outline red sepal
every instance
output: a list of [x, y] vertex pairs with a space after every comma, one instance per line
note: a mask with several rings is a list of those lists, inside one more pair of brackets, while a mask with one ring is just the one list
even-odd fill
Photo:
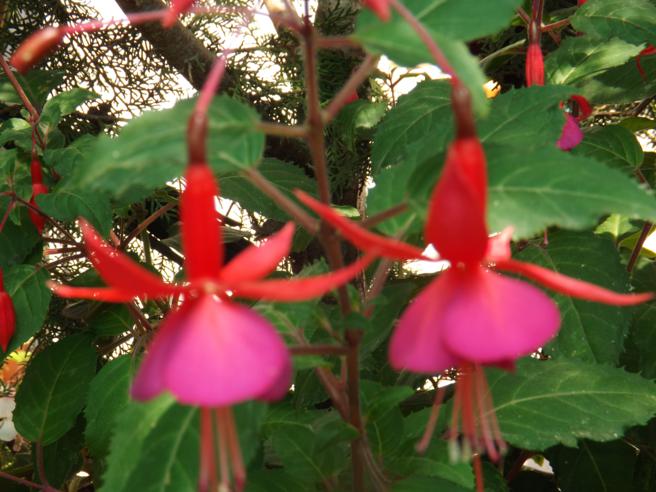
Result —
[[62, 40], [65, 32], [61, 29], [53, 27], [46, 27], [32, 34], [20, 45], [12, 56], [10, 60], [11, 65], [21, 73], [25, 73], [42, 59], [55, 50]]
[[589, 117], [592, 113], [592, 108], [588, 100], [584, 96], [578, 95], [572, 95], [569, 100], [573, 101], [578, 107], [578, 111], [575, 117], [578, 122], [579, 122]]
[[182, 243], [185, 256], [185, 266], [187, 278], [192, 282], [203, 278], [217, 279], [219, 275], [223, 260], [223, 248], [221, 235], [219, 215], [216, 209], [216, 198], [218, 194], [218, 188], [211, 169], [204, 163], [193, 163], [188, 166], [185, 177], [186, 185], [180, 200], [180, 211], [182, 235]]
[[573, 278], [533, 264], [521, 262], [514, 260], [498, 261], [493, 267], [496, 269], [520, 274], [548, 288], [565, 295], [589, 301], [612, 305], [625, 306], [638, 304], [654, 299], [654, 293], [621, 294], [578, 279]]
[[[124, 299], [130, 299], [136, 297], [148, 297], [152, 298], [169, 296], [179, 290], [177, 287], [164, 283], [160, 278], [133, 262], [128, 256], [112, 247], [104, 241], [90, 224], [80, 217], [79, 222], [86, 248], [90, 260], [102, 279], [114, 290], [120, 292]], [[115, 300], [111, 302], [121, 302]]]
[[287, 256], [291, 249], [295, 228], [294, 224], [290, 222], [279, 231], [266, 240], [261, 246], [250, 246], [242, 252], [226, 265], [225, 265], [220, 274], [219, 281], [227, 285], [256, 280], [265, 277], [276, 269], [281, 260]]
[[128, 292], [109, 287], [75, 287], [48, 281], [47, 285], [56, 295], [63, 298], [84, 299], [92, 300], [102, 302], [123, 303], [131, 301], [137, 296], [132, 292]]
[[347, 282], [353, 278], [374, 260], [375, 255], [369, 253], [346, 267], [330, 273], [307, 278], [299, 278], [280, 280], [272, 280], [256, 282], [244, 282], [231, 287], [236, 297], [274, 301], [292, 302], [309, 300], [322, 295]]
[[455, 263], [461, 262], [471, 264], [479, 263], [484, 257], [487, 249], [488, 239], [486, 220], [487, 180], [485, 155], [480, 142], [476, 137], [455, 139], [449, 148], [444, 169], [431, 197], [424, 234], [427, 242], [433, 244], [442, 258]]
[[311, 209], [325, 221], [339, 231], [345, 239], [352, 243], [363, 251], [398, 260], [421, 259], [426, 259], [419, 248], [397, 240], [381, 236], [368, 231], [350, 220], [339, 214], [330, 207], [316, 200], [300, 190], [296, 190], [294, 193], [301, 202]]

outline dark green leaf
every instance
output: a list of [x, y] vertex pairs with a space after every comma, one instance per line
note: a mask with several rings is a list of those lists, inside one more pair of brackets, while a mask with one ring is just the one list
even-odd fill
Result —
[[16, 396], [16, 407], [14, 418], [16, 428], [21, 435], [32, 441], [39, 441], [44, 445], [54, 442], [62, 436], [74, 426], [76, 418], [84, 405], [89, 385], [95, 373], [96, 355], [89, 336], [81, 335], [73, 335], [37, 354], [28, 366], [25, 376]]
[[[40, 241], [40, 237], [35, 228], [27, 217], [27, 212], [21, 209], [19, 217], [22, 223], [20, 226], [15, 224], [11, 221], [7, 221], [4, 227], [0, 233], [0, 267], [5, 268], [22, 263]], [[4, 206], [7, 207], [7, 202], [3, 202]], [[2, 214], [6, 213], [3, 206]]]
[[100, 492], [118, 492], [131, 490], [126, 486], [131, 475], [139, 472], [139, 462], [148, 439], [156, 428], [164, 415], [174, 407], [174, 400], [168, 396], [162, 396], [151, 402], [145, 404], [131, 403], [122, 411], [116, 419], [113, 426], [113, 435], [110, 446], [110, 452]]
[[566, 38], [558, 49], [550, 54], [545, 61], [545, 71], [547, 78], [552, 84], [575, 85], [582, 79], [593, 77], [606, 71], [610, 68], [623, 65], [637, 55], [642, 48], [618, 39], [610, 39], [603, 42], [588, 36]]
[[[82, 468], [83, 462], [83, 449], [84, 445], [83, 432], [83, 419], [78, 418], [75, 426], [62, 437], [55, 442], [48, 445], [43, 448], [43, 456], [45, 475], [51, 485], [55, 487], [62, 488], [66, 482]], [[37, 469], [35, 475], [36, 482], [42, 482]], [[34, 462], [36, 462], [36, 454], [34, 449], [33, 452]]]
[[596, 127], [591, 128], [590, 131], [586, 131], [584, 140], [570, 152], [574, 155], [579, 155], [593, 158], [610, 166], [624, 171], [628, 173], [633, 173], [636, 167], [641, 166], [644, 158], [644, 154], [640, 144], [632, 132], [625, 128], [615, 125]]
[[105, 304], [98, 309], [87, 321], [90, 328], [96, 336], [102, 337], [119, 335], [132, 329], [134, 325], [134, 319], [125, 305], [111, 304]]
[[35, 334], [42, 326], [47, 315], [50, 301], [52, 295], [50, 290], [44, 285], [49, 276], [45, 270], [36, 268], [30, 265], [19, 265], [9, 269], [5, 273], [5, 286], [13, 302], [16, 314], [16, 329], [8, 347], [7, 354], [12, 352]]
[[[195, 99], [179, 102], [173, 109], [148, 112], [126, 125], [117, 138], [101, 136], [85, 161], [78, 168], [73, 185], [83, 190], [97, 190], [109, 193], [117, 199], [136, 191], [151, 190], [164, 185], [170, 180], [181, 175], [187, 160], [186, 131], [187, 121], [195, 103]], [[227, 172], [255, 165], [261, 160], [264, 144], [264, 135], [255, 129], [259, 118], [251, 108], [225, 96], [215, 98], [209, 110], [208, 147], [208, 163], [218, 172]]]
[[45, 213], [59, 220], [68, 222], [73, 221], [80, 217], [87, 219], [102, 235], [107, 235], [111, 227], [112, 221], [112, 210], [110, 205], [109, 198], [106, 194], [98, 192], [79, 192], [68, 189], [54, 189], [51, 193], [36, 196], [36, 203]]
[[[613, 306], [576, 299], [549, 291], [559, 307], [562, 318], [561, 328], [557, 337], [547, 346], [547, 351], [553, 358], [567, 358], [590, 362], [616, 364], [623, 349], [624, 340], [632, 312], [630, 308]], [[619, 292], [627, 292], [629, 284], [626, 269], [621, 263], [619, 255], [611, 238], [592, 234], [563, 231], [549, 232], [549, 243], [547, 247], [536, 246], [528, 247], [516, 255], [516, 259], [540, 265], [556, 272]]]
[[[367, 214], [371, 216], [388, 210], [402, 203], [406, 203], [411, 199], [407, 185], [411, 175], [404, 166], [400, 165], [385, 169], [376, 176], [375, 187], [368, 192], [367, 199]], [[408, 206], [408, 210], [394, 216], [378, 224], [376, 228], [386, 235], [395, 236], [402, 231], [407, 235], [421, 231], [422, 223], [416, 219], [416, 215]]]
[[583, 33], [587, 36], [595, 38], [604, 44], [609, 40], [616, 37], [633, 44], [639, 45], [645, 43], [656, 44], [656, 6], [649, 0], [595, 0], [580, 7], [571, 18], [572, 25], [576, 31]]
[[134, 367], [134, 361], [131, 355], [125, 355], [110, 362], [103, 367], [94, 378], [90, 385], [85, 412], [87, 423], [85, 434], [87, 446], [92, 457], [97, 460], [103, 460], [109, 452], [111, 436], [115, 428], [116, 418], [129, 403], [129, 389]]
[[439, 477], [416, 476], [414, 477], [408, 478], [395, 483], [391, 490], [394, 492], [424, 492], [432, 490], [443, 492], [467, 492], [471, 490]]
[[581, 229], [593, 226], [601, 215], [612, 213], [622, 214], [632, 219], [638, 218], [656, 220], [656, 201], [650, 193], [621, 172], [584, 157], [570, 155], [555, 148], [540, 149], [530, 153], [520, 153], [510, 148], [494, 148], [487, 151], [489, 167], [489, 205], [488, 218], [491, 229], [498, 231], [509, 225], [515, 227], [515, 238], [527, 238], [552, 225], [573, 229]]
[[645, 423], [656, 413], [656, 386], [653, 382], [620, 369], [602, 365], [562, 361], [544, 361], [524, 360], [519, 363], [516, 372], [512, 373], [496, 370], [488, 371], [489, 383], [493, 396], [495, 412], [504, 437], [509, 443], [525, 449], [542, 450], [559, 443], [569, 446], [575, 446], [578, 439], [592, 439], [598, 441], [608, 441], [620, 438], [625, 428]]
[[624, 441], [616, 441], [604, 443], [599, 443], [581, 440], [578, 449], [559, 446], [551, 450], [548, 454], [549, 461], [553, 469], [560, 488], [564, 492], [578, 492], [586, 490], [595, 490], [607, 492], [624, 492], [628, 490], [632, 490], [633, 472], [637, 456], [636, 449]]
[[[276, 205], [269, 197], [265, 195], [244, 176], [239, 173], [231, 173], [220, 177], [221, 196], [238, 202], [241, 206], [250, 211], [257, 212], [267, 217], [282, 221], [288, 221], [290, 217]], [[312, 195], [316, 194], [316, 186], [313, 180], [298, 166], [273, 159], [265, 159], [258, 168], [259, 172], [285, 194], [291, 197], [293, 189], [300, 189]]]
[[437, 149], [444, 146], [453, 133], [450, 106], [450, 85], [444, 81], [427, 81], [418, 85], [411, 93], [400, 98], [397, 105], [384, 117], [376, 132], [372, 149], [372, 160], [375, 173], [384, 166], [401, 164], [406, 156], [409, 144], [421, 142], [430, 134], [430, 145]]
[[94, 92], [81, 88], [75, 88], [58, 94], [49, 99], [44, 106], [39, 121], [40, 126], [54, 128], [62, 117], [67, 115], [73, 112], [82, 104], [98, 97]]

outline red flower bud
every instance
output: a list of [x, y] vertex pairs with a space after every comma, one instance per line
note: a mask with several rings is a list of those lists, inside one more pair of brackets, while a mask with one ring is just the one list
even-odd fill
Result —
[[10, 341], [15, 331], [15, 312], [13, 302], [10, 296], [4, 289], [2, 270], [0, 270], [0, 345], [5, 353], [6, 352]]
[[64, 30], [54, 27], [46, 27], [32, 34], [20, 45], [12, 56], [10, 62], [14, 68], [20, 72], [25, 73], [42, 59], [55, 50], [62, 40], [64, 36]]
[[540, 45], [536, 43], [531, 43], [528, 48], [526, 58], [526, 84], [528, 88], [534, 85], [544, 86], [544, 63], [543, 56]]

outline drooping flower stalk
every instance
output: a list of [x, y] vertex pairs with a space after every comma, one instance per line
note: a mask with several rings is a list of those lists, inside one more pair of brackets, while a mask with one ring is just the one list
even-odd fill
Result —
[[6, 291], [4, 285], [4, 278], [2, 269], [0, 269], [0, 346], [5, 353], [15, 332], [16, 319], [14, 305], [10, 296]]
[[528, 88], [534, 85], [543, 86], [545, 78], [544, 75], [544, 62], [541, 44], [541, 31], [542, 23], [543, 1], [538, 0], [534, 0], [532, 4], [531, 18], [528, 27], [528, 45], [526, 59], [526, 84]]
[[34, 155], [31, 162], [30, 167], [32, 187], [32, 194], [29, 202], [32, 207], [28, 211], [30, 219], [36, 228], [39, 234], [41, 234], [45, 225], [45, 219], [43, 215], [37, 211], [36, 197], [40, 195], [48, 193], [48, 188], [43, 182], [43, 176], [42, 165], [38, 158]]

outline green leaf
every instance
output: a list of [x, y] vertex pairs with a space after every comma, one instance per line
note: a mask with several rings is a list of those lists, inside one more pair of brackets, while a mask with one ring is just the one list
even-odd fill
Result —
[[[164, 185], [170, 180], [182, 174], [187, 161], [186, 129], [188, 120], [196, 100], [181, 101], [171, 109], [147, 112], [124, 127], [118, 137], [100, 136], [87, 159], [78, 166], [73, 185], [83, 190], [104, 191], [119, 199], [131, 193], [154, 189]], [[251, 108], [226, 96], [218, 96], [213, 102], [209, 110], [208, 147], [208, 161], [215, 171], [224, 173], [256, 165], [261, 159], [264, 146], [264, 135], [255, 128], [260, 118]]]
[[[74, 427], [62, 437], [53, 443], [43, 447], [43, 456], [45, 475], [51, 485], [55, 487], [62, 488], [66, 482], [82, 468], [83, 464], [83, 449], [84, 445], [83, 432], [83, 419], [78, 418]], [[42, 482], [37, 468], [35, 474], [36, 482]], [[32, 453], [34, 462], [36, 462], [36, 452], [34, 448]]]
[[[28, 257], [32, 251], [40, 242], [40, 237], [35, 228], [29, 220], [26, 210], [21, 210], [19, 216], [21, 220], [21, 225], [16, 225], [10, 220], [6, 222], [4, 227], [0, 233], [0, 267], [5, 268], [22, 263]], [[5, 213], [8, 202], [2, 201], [3, 207], [1, 213]]]
[[587, 36], [566, 38], [556, 51], [552, 52], [545, 61], [545, 71], [547, 78], [552, 84], [575, 85], [583, 79], [593, 77], [606, 71], [610, 68], [623, 65], [637, 55], [644, 46], [636, 46], [619, 39], [610, 39], [603, 42]]
[[[359, 16], [353, 37], [364, 45], [367, 50], [374, 53], [384, 53], [400, 65], [411, 67], [423, 63], [436, 63], [424, 44], [408, 24], [395, 12], [389, 22], [382, 22], [371, 11], [363, 10]], [[482, 87], [486, 80], [477, 59], [472, 55], [464, 42], [444, 34], [438, 29], [434, 29], [427, 20], [439, 16], [437, 6], [445, 0], [411, 0], [404, 3], [424, 25], [432, 38], [440, 48], [456, 73], [471, 92], [477, 113], [484, 114], [489, 110], [488, 103]]]
[[652, 56], [642, 57], [641, 64], [645, 72], [645, 78], [640, 75], [635, 59], [629, 61], [624, 65], [610, 69], [592, 79], [581, 79], [577, 92], [586, 97], [593, 105], [602, 104], [623, 104], [644, 99], [656, 93], [656, 57]]
[[586, 131], [584, 140], [570, 152], [574, 155], [586, 156], [628, 173], [633, 173], [636, 167], [643, 165], [644, 153], [637, 139], [632, 132], [625, 128], [615, 125], [599, 127], [594, 127]]
[[78, 192], [73, 190], [61, 189], [56, 189], [51, 192], [36, 197], [36, 203], [45, 213], [59, 220], [70, 222], [74, 221], [80, 217], [87, 219], [103, 236], [108, 234], [112, 224], [112, 210], [110, 205], [109, 198], [106, 194], [97, 192]]
[[638, 452], [633, 446], [621, 440], [604, 443], [599, 443], [581, 440], [578, 449], [568, 448], [561, 446], [551, 449], [548, 454], [548, 458], [558, 482], [559, 488], [563, 492], [577, 492], [585, 490], [595, 490], [609, 492], [623, 492], [629, 490], [635, 490], [631, 486], [634, 478], [633, 474]]
[[166, 395], [144, 404], [131, 402], [119, 415], [116, 419], [113, 426], [113, 435], [110, 446], [110, 452], [105, 473], [103, 477], [103, 483], [100, 488], [100, 492], [116, 492], [127, 491], [128, 480], [133, 473], [137, 472], [140, 459], [143, 455], [143, 451], [146, 442], [157, 426], [164, 414], [174, 406], [174, 401], [172, 397]]
[[[194, 492], [198, 491], [199, 443], [199, 413], [197, 408], [178, 405], [174, 405], [169, 408], [159, 419], [141, 448], [141, 452], [135, 468], [131, 472], [123, 488], [119, 489], [110, 489], [106, 483], [101, 490], [116, 492]], [[134, 428], [120, 428], [117, 433], [134, 433]], [[134, 426], [144, 425], [138, 422], [132, 422]]]
[[424, 492], [432, 490], [443, 492], [467, 492], [471, 490], [471, 488], [465, 488], [454, 483], [439, 477], [416, 476], [399, 481], [391, 488], [392, 492]]
[[[242, 207], [250, 211], [257, 212], [267, 217], [282, 221], [289, 221], [289, 216], [274, 203], [269, 197], [265, 195], [244, 176], [240, 173], [231, 173], [221, 177], [220, 181], [221, 197], [237, 201]], [[312, 195], [316, 195], [316, 184], [300, 167], [274, 159], [265, 159], [259, 167], [258, 171], [288, 197], [293, 197], [292, 193], [293, 189], [300, 189]]]
[[656, 129], [656, 121], [649, 118], [643, 117], [630, 117], [624, 119], [618, 123], [618, 125], [627, 129], [632, 133], [652, 129]]
[[511, 224], [515, 229], [515, 238], [528, 238], [552, 225], [573, 229], [582, 229], [593, 226], [601, 215], [612, 213], [622, 214], [632, 219], [656, 220], [656, 201], [650, 193], [620, 171], [609, 168], [591, 159], [570, 155], [555, 148], [538, 149], [531, 153], [520, 153], [510, 148], [488, 148], [489, 182], [488, 218], [491, 230], [499, 231]]
[[11, 353], [41, 329], [47, 314], [52, 294], [45, 284], [49, 274], [43, 269], [37, 269], [30, 265], [16, 265], [5, 272], [5, 287], [12, 299], [16, 315], [16, 330], [8, 346], [7, 354]]
[[102, 368], [94, 378], [90, 385], [85, 412], [85, 416], [87, 423], [85, 434], [87, 446], [92, 457], [97, 460], [103, 460], [109, 452], [111, 436], [115, 427], [116, 418], [129, 403], [129, 389], [134, 367], [134, 361], [131, 355], [125, 355], [111, 361]]
[[[367, 215], [372, 216], [390, 209], [402, 203], [407, 201], [411, 198], [407, 185], [411, 175], [404, 166], [395, 166], [383, 170], [376, 176], [374, 188], [369, 190], [367, 197]], [[404, 212], [387, 219], [376, 226], [379, 231], [390, 236], [395, 236], [398, 232], [403, 231], [408, 235], [421, 231], [422, 225], [411, 209]]]
[[73, 335], [37, 354], [28, 366], [23, 380], [16, 396], [16, 409], [14, 413], [14, 421], [16, 428], [21, 435], [32, 441], [39, 441], [44, 445], [54, 442], [61, 437], [74, 426], [76, 418], [84, 405], [89, 385], [95, 373], [96, 354], [91, 342], [91, 338], [85, 335]]
[[[31, 69], [28, 73], [24, 75], [14, 72], [14, 74], [19, 81], [29, 100], [38, 107], [44, 104], [49, 93], [62, 83], [64, 73], [60, 71]], [[4, 74], [0, 78], [0, 100], [7, 104], [22, 104], [22, 101], [11, 83]]]
[[572, 88], [558, 86], [532, 87], [509, 91], [495, 98], [492, 104], [492, 110], [487, 118], [482, 119], [478, 125], [478, 132], [481, 142], [489, 144], [515, 146], [524, 152], [530, 149], [542, 147], [553, 147], [560, 136], [565, 119], [560, 103], [567, 100], [573, 92]]
[[73, 88], [73, 89], [60, 93], [54, 96], [47, 101], [44, 106], [39, 121], [39, 125], [42, 126], [54, 128], [58, 123], [62, 117], [72, 113], [82, 104], [99, 97], [96, 93], [82, 88]]
[[385, 116], [379, 125], [375, 135], [371, 156], [375, 174], [384, 166], [400, 164], [406, 155], [409, 145], [425, 140], [427, 135], [431, 135], [431, 145], [435, 148], [446, 146], [447, 141], [453, 133], [452, 127], [452, 117], [450, 109], [450, 84], [444, 81], [431, 81], [420, 83], [412, 92], [399, 98], [397, 105]]
[[48, 148], [44, 151], [43, 162], [57, 171], [63, 178], [63, 182], [67, 182], [71, 175], [75, 172], [75, 168], [92, 152], [92, 148], [98, 137], [88, 135], [84, 135], [76, 140], [65, 148], [55, 149]]
[[124, 333], [132, 329], [134, 325], [134, 319], [125, 305], [119, 304], [103, 304], [87, 321], [88, 325], [95, 335], [99, 337], [114, 336]]
[[488, 371], [488, 382], [493, 395], [494, 408], [503, 436], [510, 443], [523, 449], [542, 450], [559, 443], [568, 446], [576, 446], [578, 439], [591, 439], [597, 441], [610, 441], [619, 438], [627, 427], [644, 423], [656, 413], [656, 386], [653, 382], [620, 369], [602, 365], [563, 361], [536, 361], [528, 359], [519, 362], [516, 372], [510, 373], [495, 369]]
[[[643, 377], [651, 379], [656, 379], [656, 331], [654, 328], [656, 321], [656, 301], [651, 302], [639, 305], [635, 309], [635, 314], [631, 323], [630, 332], [631, 340], [637, 352], [637, 357], [639, 361], [639, 370]], [[656, 268], [653, 262], [648, 262], [633, 271], [632, 281], [636, 288], [641, 291], [653, 291], [656, 287]]]
[[[547, 353], [555, 358], [577, 359], [586, 362], [595, 362], [615, 365], [619, 361], [632, 312], [631, 308], [621, 307], [589, 302], [548, 291], [559, 307], [562, 318], [562, 323], [558, 335], [546, 348]], [[586, 232], [557, 231], [548, 233], [549, 243], [547, 247], [530, 246], [515, 255], [516, 259], [540, 265], [551, 270], [619, 292], [627, 292], [629, 286], [628, 275], [611, 238]]]
[[606, 44], [611, 39], [616, 37], [633, 44], [639, 45], [643, 43], [656, 44], [656, 6], [649, 0], [596, 0], [580, 6], [570, 20], [574, 29], [600, 41]]

